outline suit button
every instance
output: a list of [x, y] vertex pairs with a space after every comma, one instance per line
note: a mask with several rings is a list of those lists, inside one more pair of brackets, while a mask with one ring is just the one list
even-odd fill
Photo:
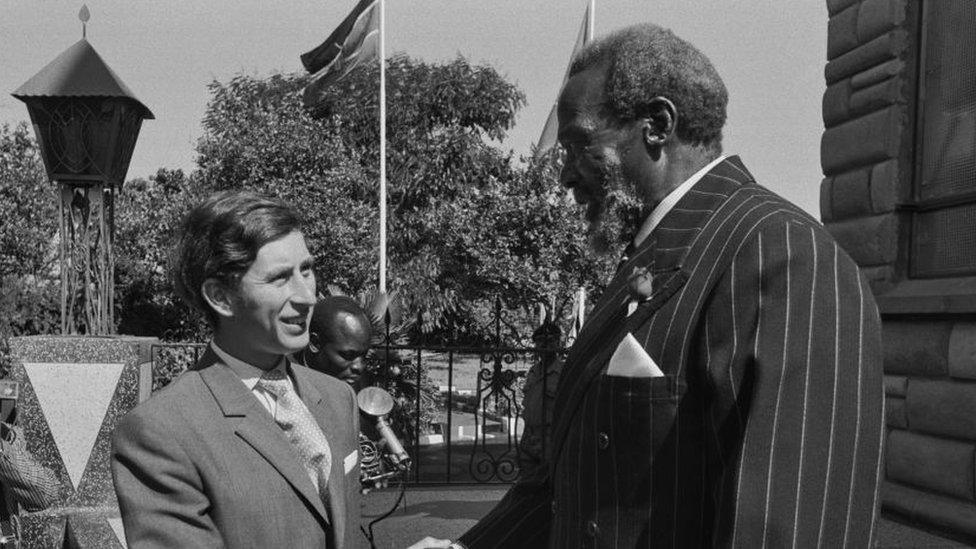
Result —
[[596, 522], [591, 520], [586, 523], [586, 533], [591, 537], [596, 537], [599, 533], [599, 528]]
[[557, 505], [555, 500], [554, 499], [551, 503], [551, 511], [554, 516], [557, 512]]
[[598, 445], [600, 449], [604, 450], [609, 447], [610, 441], [609, 436], [603, 432], [598, 433]]

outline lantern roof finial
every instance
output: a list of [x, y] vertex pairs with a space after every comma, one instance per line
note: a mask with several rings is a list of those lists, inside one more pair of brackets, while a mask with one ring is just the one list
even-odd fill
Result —
[[83, 34], [82, 39], [86, 38], [86, 25], [90, 17], [90, 12], [86, 4], [84, 4], [80, 10], [78, 15], [79, 19], [82, 23], [83, 27]]
[[150, 119], [154, 118], [151, 112], [132, 92], [102, 59], [87, 40], [83, 38], [66, 50], [11, 94], [22, 101], [32, 97], [110, 97], [125, 98], [135, 101], [143, 109], [144, 118]]

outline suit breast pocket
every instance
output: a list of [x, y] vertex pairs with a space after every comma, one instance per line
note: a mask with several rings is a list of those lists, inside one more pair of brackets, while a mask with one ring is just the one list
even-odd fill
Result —
[[676, 422], [678, 406], [685, 392], [685, 385], [683, 380], [674, 376], [667, 376], [648, 378], [631, 378], [604, 375], [601, 381], [601, 399], [605, 417], [609, 424], [605, 426], [611, 439], [615, 441], [614, 448], [618, 466], [630, 471], [635, 476], [631, 480], [637, 482], [648, 474], [655, 459], [673, 443], [676, 437]]

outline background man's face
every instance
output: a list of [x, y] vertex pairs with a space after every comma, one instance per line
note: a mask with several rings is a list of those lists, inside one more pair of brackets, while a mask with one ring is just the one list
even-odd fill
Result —
[[234, 335], [251, 356], [239, 358], [255, 364], [265, 364], [279, 356], [296, 352], [305, 347], [309, 342], [308, 327], [312, 308], [315, 302], [315, 278], [312, 268], [312, 258], [307, 248], [303, 235], [296, 230], [283, 237], [266, 244], [260, 248], [254, 261], [242, 278], [233, 298], [233, 315], [229, 320]]
[[636, 197], [635, 186], [624, 174], [635, 172], [627, 165], [635, 155], [627, 155], [633, 140], [633, 124], [620, 124], [607, 110], [605, 89], [606, 69], [598, 66], [583, 71], [570, 78], [563, 90], [558, 104], [559, 140], [567, 154], [560, 177], [561, 183], [572, 190], [577, 202], [586, 206], [586, 218], [589, 223], [590, 243], [598, 253], [607, 253], [620, 246], [634, 234], [640, 221], [640, 202]]
[[364, 358], [370, 347], [370, 327], [362, 322], [357, 316], [342, 312], [330, 328], [323, 334], [318, 334], [316, 345], [319, 351], [313, 355], [311, 367], [332, 376], [353, 384], [358, 382], [363, 371], [364, 365]]

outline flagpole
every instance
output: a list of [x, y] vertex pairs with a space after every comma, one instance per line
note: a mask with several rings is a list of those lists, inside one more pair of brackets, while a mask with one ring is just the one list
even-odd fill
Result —
[[379, 192], [379, 290], [381, 294], [386, 292], [386, 265], [387, 261], [386, 238], [387, 207], [386, 186], [386, 90], [385, 67], [385, 0], [379, 0], [379, 41], [380, 85], [379, 95], [380, 121]]
[[590, 0], [590, 12], [588, 33], [591, 40], [594, 38], [595, 20], [595, 6], [596, 0]]

